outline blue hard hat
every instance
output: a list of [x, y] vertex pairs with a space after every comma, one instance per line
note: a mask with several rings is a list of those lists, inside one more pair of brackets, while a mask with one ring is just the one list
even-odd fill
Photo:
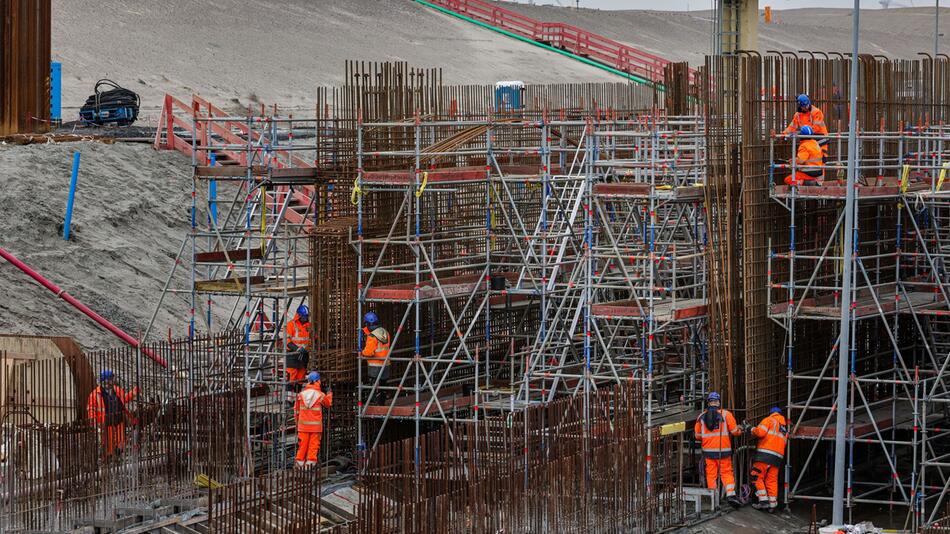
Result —
[[814, 135], [814, 131], [812, 127], [807, 125], [803, 125], [799, 130], [799, 134], [809, 136]]
[[314, 371], [315, 372], [310, 372], [307, 376], [307, 381], [311, 383], [316, 382], [320, 380], [320, 375], [318, 372]]
[[782, 410], [778, 407], [772, 407], [770, 411], [770, 415], [773, 414], [782, 414]]
[[114, 374], [112, 370], [106, 369], [101, 371], [99, 377], [100, 381], [105, 381], [113, 378]]
[[301, 305], [296, 309], [297, 314], [303, 317], [309, 317], [309, 309], [307, 305]]
[[707, 400], [708, 401], [720, 401], [720, 395], [716, 391], [709, 393]]
[[364, 316], [364, 322], [371, 324], [376, 324], [379, 320], [378, 316], [373, 312], [367, 312]]
[[797, 98], [797, 104], [799, 108], [803, 108], [807, 107], [811, 105], [810, 99], [807, 94], [801, 93]]

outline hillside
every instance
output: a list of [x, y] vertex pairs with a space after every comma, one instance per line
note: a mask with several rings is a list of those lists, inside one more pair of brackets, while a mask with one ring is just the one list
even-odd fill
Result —
[[[0, 210], [3, 214], [3, 247], [113, 323], [134, 335], [146, 326], [179, 247], [189, 228], [187, 208], [191, 190], [190, 160], [179, 153], [156, 152], [148, 145], [77, 143], [17, 146], [0, 146], [0, 178], [6, 185], [0, 189]], [[121, 342], [5, 261], [0, 261], [0, 332], [45, 335], [73, 335], [85, 348], [115, 346]], [[170, 295], [157, 319], [154, 332], [163, 339], [171, 328], [173, 337], [185, 336], [189, 304], [183, 297]], [[60, 233], [66, 203], [73, 151], [82, 152], [71, 239], [66, 243]]]
[[[99, 78], [110, 78], [141, 93], [145, 108], [157, 109], [166, 90], [185, 97], [193, 90], [223, 105], [260, 101], [310, 108], [315, 86], [342, 84], [344, 60], [407, 61], [417, 66], [441, 66], [446, 84], [489, 83], [506, 78], [538, 83], [617, 80], [610, 74], [439, 13], [409, 0], [167, 0], [159, 3], [124, 0], [53, 0], [53, 58], [64, 63], [64, 106], [80, 106]], [[710, 48], [711, 15], [707, 12], [605, 11], [501, 3], [505, 6], [544, 20], [565, 21], [645, 49], [669, 59], [699, 63]], [[850, 16], [847, 10], [815, 9], [776, 12], [774, 24], [761, 26], [761, 50], [846, 50], [850, 45]], [[911, 8], [867, 11], [863, 16], [863, 51], [913, 59], [918, 51], [932, 50], [932, 10]], [[950, 35], [950, 12], [944, 18], [944, 33]], [[943, 50], [950, 48], [950, 39], [943, 37]]]

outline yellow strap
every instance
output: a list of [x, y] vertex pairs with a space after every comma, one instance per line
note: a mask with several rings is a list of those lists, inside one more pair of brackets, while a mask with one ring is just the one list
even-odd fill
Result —
[[415, 195], [418, 199], [422, 195], [427, 185], [428, 172], [423, 172], [423, 179], [418, 190], [415, 193]]
[[350, 200], [352, 205], [358, 205], [358, 196], [365, 194], [362, 190], [359, 185], [359, 176], [354, 181]]
[[943, 183], [946, 177], [948, 169], [950, 169], [950, 162], [943, 163], [943, 165], [939, 175], [936, 187], [936, 191], [940, 191]]
[[900, 190], [902, 193], [906, 192], [909, 184], [909, 179], [908, 181], [909, 176], [910, 166], [908, 165], [904, 165], [901, 179], [900, 184]]

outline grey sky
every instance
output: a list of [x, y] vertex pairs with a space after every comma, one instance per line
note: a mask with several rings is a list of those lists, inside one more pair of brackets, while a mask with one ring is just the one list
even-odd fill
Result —
[[[686, 10], [702, 10], [709, 9], [714, 2], [710, 0], [579, 0], [581, 7], [600, 9], [640, 9], [685, 11]], [[853, 0], [759, 0], [760, 8], [768, 5], [775, 9], [788, 9], [808, 7], [839, 7], [848, 8], [853, 7]], [[933, 6], [935, 0], [891, 0], [891, 7], [920, 7]], [[518, 3], [527, 3], [572, 6], [576, 0], [512, 0]], [[861, 4], [863, 9], [880, 9], [881, 5], [878, 0], [862, 0]], [[950, 7], [950, 0], [942, 0], [942, 6]]]

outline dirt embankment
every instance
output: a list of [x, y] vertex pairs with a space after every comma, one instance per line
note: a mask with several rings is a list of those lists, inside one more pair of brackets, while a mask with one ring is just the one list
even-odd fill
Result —
[[[0, 146], [0, 241], [0, 245], [115, 324], [134, 335], [146, 326], [181, 243], [188, 230], [188, 208], [191, 188], [190, 161], [179, 153], [157, 152], [147, 145], [78, 142], [46, 145]], [[73, 336], [86, 348], [113, 346], [122, 343], [8, 263], [0, 259], [0, 332]], [[175, 336], [185, 335], [189, 305], [183, 297], [170, 295], [154, 326], [160, 338], [171, 328]], [[61, 236], [73, 155], [76, 150], [81, 151], [81, 167], [73, 216], [72, 237], [68, 243]]]

